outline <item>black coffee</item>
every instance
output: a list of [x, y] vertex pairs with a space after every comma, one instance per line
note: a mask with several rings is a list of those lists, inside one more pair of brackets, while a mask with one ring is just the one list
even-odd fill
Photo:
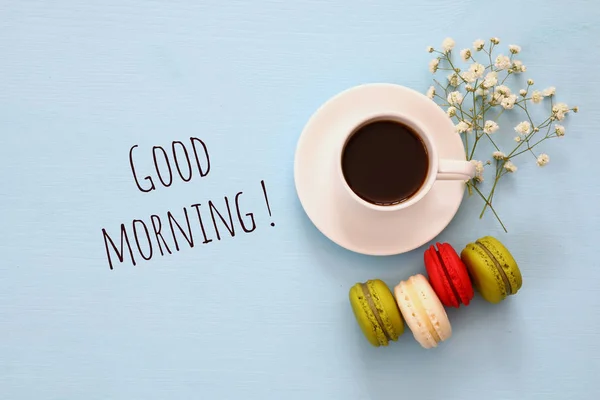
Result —
[[345, 146], [342, 156], [342, 170], [346, 181], [352, 190], [360, 197], [368, 202], [379, 205], [392, 205], [400, 203], [408, 199], [418, 191], [425, 181], [429, 167], [428, 153], [424, 143], [413, 129], [399, 122], [385, 120], [369, 123], [358, 129], [349, 139]]

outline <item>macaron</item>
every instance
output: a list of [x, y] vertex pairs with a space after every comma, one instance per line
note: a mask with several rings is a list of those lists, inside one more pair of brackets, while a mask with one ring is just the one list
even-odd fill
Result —
[[509, 251], [500, 241], [493, 237], [489, 236], [485, 236], [472, 243], [467, 244], [461, 253], [461, 257], [472, 279], [475, 288], [485, 300], [491, 303], [498, 303], [510, 296], [516, 294], [522, 286], [522, 276], [517, 263]]
[[357, 283], [349, 290], [349, 298], [353, 312], [360, 327], [364, 335], [371, 344], [376, 347], [388, 345], [390, 341], [396, 341], [404, 332], [404, 324], [403, 319], [393, 295], [388, 286], [382, 281], [378, 279], [373, 279], [363, 283]]
[[437, 347], [439, 343], [450, 338], [452, 334], [451, 325], [443, 305], [428, 281], [423, 275], [417, 274], [412, 276], [405, 281], [401, 281], [394, 289], [394, 291], [398, 306], [408, 326], [412, 332], [415, 339], [423, 347], [427, 349]]
[[462, 304], [468, 306], [474, 295], [473, 287], [465, 265], [453, 247], [447, 243], [436, 243], [437, 248], [432, 245], [425, 251], [424, 256], [425, 267], [429, 278], [430, 283], [440, 300], [444, 306], [457, 308]]

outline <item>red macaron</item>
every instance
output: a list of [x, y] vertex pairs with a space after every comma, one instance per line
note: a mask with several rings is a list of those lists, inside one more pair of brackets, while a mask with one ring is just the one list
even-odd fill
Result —
[[447, 243], [436, 243], [437, 248], [432, 245], [424, 252], [424, 260], [426, 269], [431, 285], [444, 306], [457, 308], [462, 304], [466, 306], [469, 304], [474, 295], [474, 290], [467, 270], [465, 265], [457, 253], [451, 245]]

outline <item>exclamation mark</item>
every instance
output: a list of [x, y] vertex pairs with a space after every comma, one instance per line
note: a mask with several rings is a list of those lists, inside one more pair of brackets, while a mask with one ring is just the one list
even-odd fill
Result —
[[[262, 180], [261, 179], [261, 184], [264, 196], [268, 211], [270, 217], [272, 216], [267, 193], [264, 181]], [[276, 225], [272, 222], [269, 224], [273, 227]]]

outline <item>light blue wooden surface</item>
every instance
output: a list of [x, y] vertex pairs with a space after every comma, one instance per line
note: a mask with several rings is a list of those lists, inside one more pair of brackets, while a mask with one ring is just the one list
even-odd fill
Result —
[[[600, 271], [597, 258], [600, 186], [597, 167], [600, 117], [597, 111], [600, 11], [593, 1], [430, 1], [426, 2], [281, 0], [231, 1], [20, 1], [2, 1], [0, 8], [0, 399], [374, 399], [397, 398], [442, 399], [595, 399], [599, 390]], [[346, 297], [352, 283], [378, 277], [391, 285], [422, 270], [422, 249], [400, 256], [376, 258], [353, 254], [332, 244], [311, 225], [297, 201], [292, 178], [293, 153], [301, 128], [314, 110], [331, 95], [356, 84], [378, 81], [398, 83], [423, 91], [429, 86], [427, 45], [438, 45], [445, 36], [453, 36], [461, 48], [477, 38], [500, 37], [504, 44], [520, 44], [531, 76], [541, 86], [556, 85], [560, 100], [580, 107], [581, 112], [567, 123], [567, 136], [544, 147], [552, 162], [541, 170], [530, 160], [502, 186], [496, 202], [510, 233], [504, 234], [492, 218], [477, 219], [481, 202], [468, 198], [450, 226], [437, 238], [460, 247], [483, 234], [494, 234], [503, 240], [521, 263], [525, 286], [518, 295], [495, 307], [477, 299], [470, 307], [448, 311], [455, 331], [452, 339], [433, 351], [422, 350], [408, 333], [389, 348], [372, 349], [357, 329]], [[101, 232], [104, 227], [117, 237], [119, 224], [172, 212], [179, 217], [191, 204], [232, 198], [241, 190], [242, 211], [254, 213], [257, 230], [189, 247], [171, 255], [108, 267]], [[152, 146], [188, 140], [191, 135], [206, 141], [212, 166], [208, 176], [146, 193], [137, 190], [129, 169], [128, 148], [137, 143], [136, 164], [145, 175], [150, 171]], [[273, 216], [269, 218], [259, 181], [265, 180]]]

